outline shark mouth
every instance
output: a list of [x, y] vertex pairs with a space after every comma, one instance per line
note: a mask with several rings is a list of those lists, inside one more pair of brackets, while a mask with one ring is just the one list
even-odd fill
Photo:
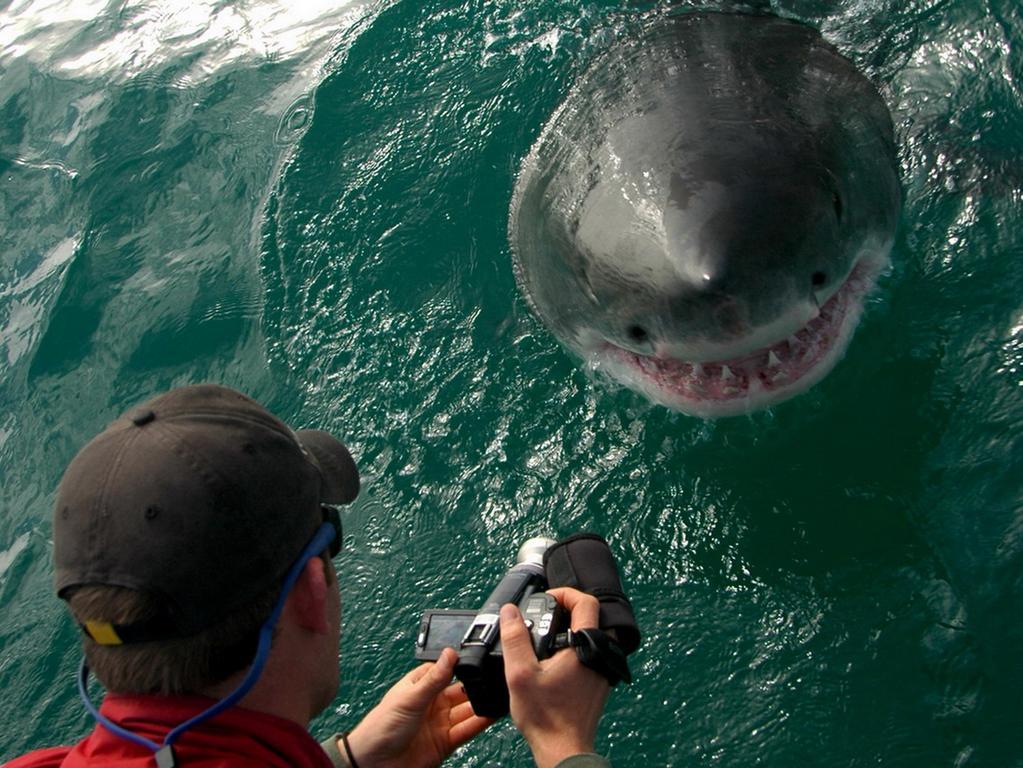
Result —
[[872, 287], [879, 269], [860, 261], [840, 288], [819, 308], [819, 313], [802, 328], [778, 342], [743, 356], [715, 361], [694, 362], [639, 354], [610, 343], [603, 350], [609, 374], [640, 390], [653, 400], [671, 408], [707, 418], [747, 413], [783, 400], [814, 385], [838, 362], [852, 335], [862, 310], [864, 297]]

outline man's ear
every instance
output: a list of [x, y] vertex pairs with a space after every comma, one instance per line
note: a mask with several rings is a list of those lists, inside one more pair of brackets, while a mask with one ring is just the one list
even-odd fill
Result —
[[304, 566], [286, 602], [286, 610], [297, 625], [315, 633], [326, 633], [330, 631], [327, 615], [328, 593], [329, 586], [325, 563], [321, 557], [311, 557]]

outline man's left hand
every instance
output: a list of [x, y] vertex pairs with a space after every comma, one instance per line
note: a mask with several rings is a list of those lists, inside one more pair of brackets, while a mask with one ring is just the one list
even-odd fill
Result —
[[348, 737], [353, 756], [361, 768], [435, 768], [457, 748], [478, 734], [494, 721], [474, 714], [462, 685], [451, 682], [458, 653], [447, 647], [436, 662], [423, 664], [409, 672], [388, 691], [378, 705], [368, 713]]

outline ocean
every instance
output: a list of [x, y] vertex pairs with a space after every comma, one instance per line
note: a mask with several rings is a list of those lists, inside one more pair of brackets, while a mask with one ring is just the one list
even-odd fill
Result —
[[[515, 282], [507, 236], [508, 206], [519, 164], [574, 80], [611, 41], [669, 11], [750, 9], [748, 5], [691, 2], [367, 0], [363, 2], [4, 0], [0, 3], [0, 688], [0, 759], [81, 737], [91, 725], [76, 695], [77, 633], [52, 591], [51, 505], [62, 470], [79, 447], [130, 405], [175, 385], [212, 380], [242, 389], [297, 426], [326, 428], [347, 439], [363, 474], [363, 492], [345, 514], [346, 549], [337, 562], [344, 603], [341, 693], [313, 725], [318, 734], [351, 727], [413, 661], [413, 640], [422, 608], [477, 606], [509, 566], [524, 538], [594, 530], [610, 541], [643, 632], [643, 644], [631, 659], [634, 683], [612, 691], [597, 745], [618, 766], [841, 766], [1019, 768], [1023, 761], [1023, 14], [1017, 0], [772, 0], [756, 7], [815, 26], [877, 85], [893, 115], [905, 204], [892, 257], [844, 359], [822, 384], [765, 412], [710, 422], [669, 411], [586, 370], [533, 317]], [[526, 747], [505, 720], [452, 757], [456, 766], [529, 765]]]

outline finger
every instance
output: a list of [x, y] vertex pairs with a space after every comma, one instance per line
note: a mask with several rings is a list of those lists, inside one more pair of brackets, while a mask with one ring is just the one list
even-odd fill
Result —
[[475, 716], [475, 713], [470, 702], [466, 701], [450, 708], [449, 713], [449, 720], [452, 724], [456, 724], [467, 719]]
[[457, 654], [452, 648], [444, 648], [440, 656], [421, 680], [435, 695], [450, 685], [453, 678], [454, 668], [457, 662]]
[[549, 594], [553, 596], [567, 609], [571, 612], [571, 629], [576, 630], [599, 626], [599, 601], [593, 596], [572, 588], [564, 587], [549, 590]]
[[457, 661], [457, 654], [452, 648], [444, 648], [436, 662], [427, 662], [420, 665], [408, 673], [399, 681], [399, 685], [406, 684], [415, 685], [428, 676], [433, 675], [447, 675], [446, 682], [450, 681], [453, 675], [454, 666]]
[[463, 685], [459, 683], [452, 683], [444, 690], [443, 694], [449, 706], [454, 707], [468, 701], [468, 696]]
[[457, 655], [451, 648], [446, 648], [436, 662], [422, 665], [410, 673], [396, 686], [403, 706], [416, 710], [424, 710], [434, 698], [448, 687], [452, 678], [454, 666], [457, 660]]
[[480, 733], [496, 721], [492, 719], [473, 715], [473, 716], [455, 724], [449, 729], [449, 741], [450, 749], [452, 750], [463, 744]]
[[424, 662], [409, 672], [402, 678], [396, 684], [400, 686], [417, 684], [423, 678], [428, 675], [435, 665], [436, 662]]
[[444, 647], [432, 673], [444, 680], [445, 685], [449, 684], [453, 678], [455, 666], [458, 660], [458, 654], [452, 647]]
[[505, 604], [500, 610], [500, 632], [506, 679], [509, 683], [527, 677], [534, 672], [538, 665], [529, 632], [517, 607], [511, 604]]

